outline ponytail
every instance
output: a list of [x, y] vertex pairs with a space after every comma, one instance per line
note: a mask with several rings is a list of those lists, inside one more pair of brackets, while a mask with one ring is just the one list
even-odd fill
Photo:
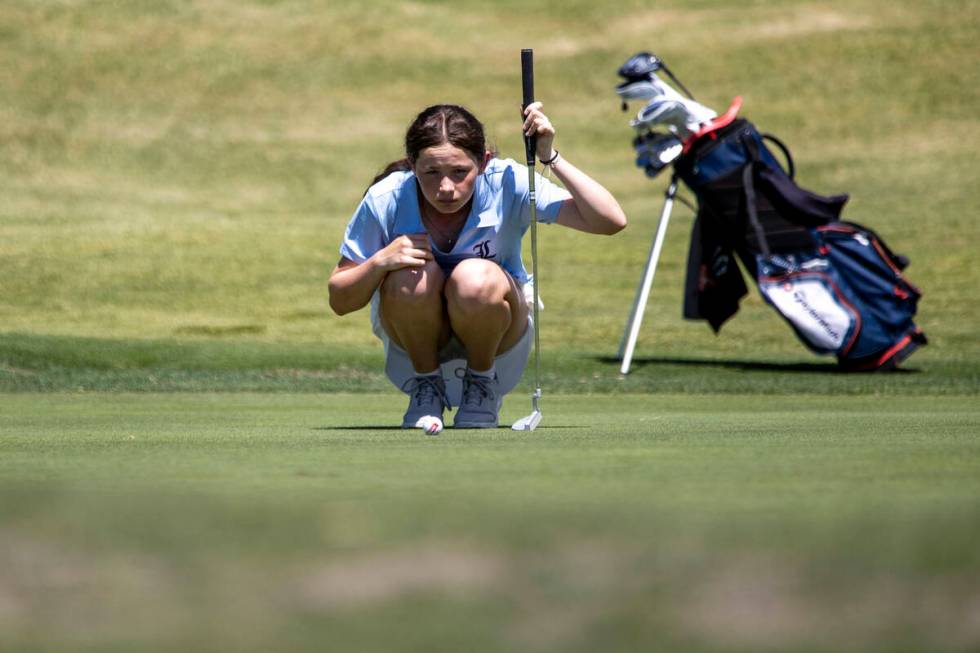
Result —
[[376, 175], [369, 186], [369, 188], [394, 172], [408, 171], [412, 171], [412, 164], [408, 158], [403, 158], [398, 160], [390, 162], [378, 175]]

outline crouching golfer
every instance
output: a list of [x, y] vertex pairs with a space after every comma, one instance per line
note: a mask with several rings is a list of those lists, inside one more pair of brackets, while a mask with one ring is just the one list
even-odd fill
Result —
[[[464, 107], [440, 104], [421, 111], [405, 135], [406, 159], [391, 163], [367, 191], [347, 227], [340, 260], [329, 279], [329, 305], [340, 316], [371, 304], [372, 328], [385, 346], [387, 377], [411, 398], [401, 427], [412, 428], [423, 415], [443, 418], [444, 410], [457, 406], [454, 428], [496, 428], [502, 397], [517, 384], [527, 363], [533, 336], [529, 307], [531, 282], [521, 259], [521, 240], [530, 223], [528, 167], [510, 159], [499, 160], [487, 148], [482, 124]], [[550, 168], [565, 189], [539, 176], [535, 181], [538, 220], [596, 234], [614, 234], [626, 226], [626, 217], [612, 194], [553, 150], [555, 130], [537, 101], [525, 109], [524, 134], [537, 137], [536, 152], [542, 164]]]

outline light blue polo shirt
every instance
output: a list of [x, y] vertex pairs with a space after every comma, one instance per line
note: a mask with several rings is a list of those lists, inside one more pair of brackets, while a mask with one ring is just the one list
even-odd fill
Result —
[[[521, 284], [527, 283], [529, 278], [521, 257], [521, 238], [530, 225], [530, 214], [527, 166], [510, 159], [494, 159], [488, 163], [485, 170], [476, 180], [471, 211], [456, 242], [450, 251], [441, 251], [432, 242], [432, 249], [436, 262], [448, 273], [461, 261], [468, 258], [485, 258], [497, 262]], [[393, 173], [369, 188], [349, 223], [339, 253], [359, 265], [401, 235], [426, 232], [419, 210], [419, 192], [414, 173], [406, 171]], [[572, 196], [564, 188], [536, 174], [535, 189], [538, 222], [553, 223], [557, 218], [562, 202]]]

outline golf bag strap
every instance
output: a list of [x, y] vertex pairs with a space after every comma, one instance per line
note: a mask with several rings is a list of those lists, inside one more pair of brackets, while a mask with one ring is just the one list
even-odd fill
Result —
[[770, 256], [770, 248], [764, 231], [758, 218], [756, 194], [754, 185], [756, 166], [765, 165], [761, 160], [757, 142], [743, 134], [740, 140], [746, 151], [748, 161], [742, 170], [742, 177], [747, 217], [756, 235], [759, 248], [764, 256]]
[[787, 146], [779, 139], [770, 133], [760, 133], [761, 138], [771, 141], [774, 144], [780, 149], [786, 158], [787, 168], [787, 174], [790, 179], [795, 178], [795, 164]]
[[756, 163], [754, 161], [748, 163], [744, 166], [742, 176], [745, 198], [745, 202], [748, 219], [756, 235], [760, 250], [764, 256], [770, 256], [770, 251], [764, 231], [758, 219], [756, 203], [756, 195], [754, 185], [755, 167]]

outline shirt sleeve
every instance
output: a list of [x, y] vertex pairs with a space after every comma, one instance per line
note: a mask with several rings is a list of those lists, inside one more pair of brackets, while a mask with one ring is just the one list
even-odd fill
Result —
[[371, 200], [370, 196], [365, 196], [359, 205], [348, 224], [343, 241], [340, 247], [340, 255], [360, 265], [388, 244], [387, 234], [383, 226], [383, 222]]
[[[537, 218], [539, 222], [551, 224], [557, 220], [559, 211], [564, 201], [573, 197], [566, 189], [535, 172], [535, 189], [537, 213]], [[528, 223], [531, 218], [528, 214]]]

